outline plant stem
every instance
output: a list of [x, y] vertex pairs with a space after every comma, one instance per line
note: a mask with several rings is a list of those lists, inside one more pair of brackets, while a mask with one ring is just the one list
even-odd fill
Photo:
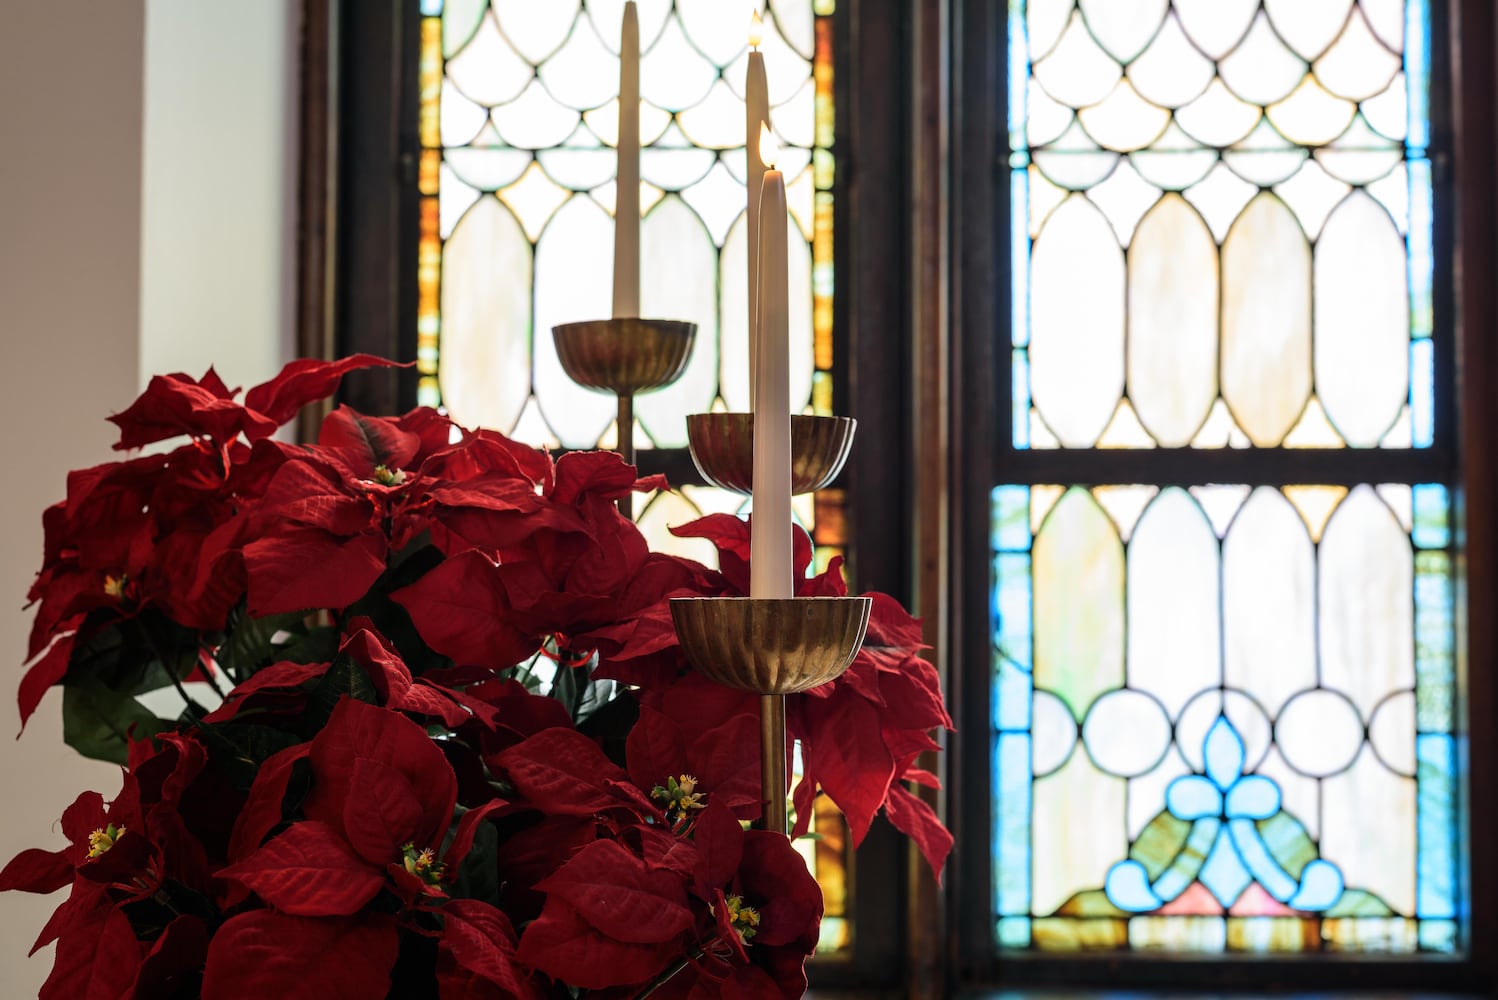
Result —
[[682, 970], [691, 962], [703, 955], [703, 949], [698, 947], [675, 964], [664, 971], [649, 983], [640, 993], [635, 996], [633, 1000], [644, 1000], [652, 994]]

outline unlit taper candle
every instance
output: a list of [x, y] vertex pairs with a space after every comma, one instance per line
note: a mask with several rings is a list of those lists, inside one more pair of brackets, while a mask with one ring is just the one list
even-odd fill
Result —
[[613, 299], [613, 318], [634, 318], [640, 316], [640, 226], [639, 33], [637, 9], [634, 0], [628, 0], [624, 7], [620, 46], [620, 80], [616, 188]]
[[759, 12], [755, 10], [752, 15], [749, 37], [750, 51], [748, 57], [745, 88], [746, 102], [746, 130], [747, 208], [746, 219], [748, 242], [747, 280], [749, 367], [751, 411], [755, 365], [758, 304], [758, 284], [759, 200], [766, 167], [760, 156], [760, 130], [769, 123], [769, 111], [767, 79], [763, 55], [757, 50], [761, 40], [762, 24]]
[[[751, 598], [788, 598], [794, 596], [791, 496], [791, 454], [788, 331], [788, 215], [784, 178], [782, 172], [767, 168], [761, 186], [758, 267], [759, 305], [753, 390], [754, 416], [751, 545]], [[772, 166], [778, 149], [768, 129], [761, 126], [760, 155], [768, 166]]]

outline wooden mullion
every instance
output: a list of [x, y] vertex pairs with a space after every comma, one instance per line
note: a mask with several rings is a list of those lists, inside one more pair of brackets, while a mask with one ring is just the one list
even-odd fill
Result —
[[1455, 454], [1451, 448], [1409, 449], [1048, 449], [1021, 450], [1000, 448], [995, 458], [998, 484], [1109, 484], [1192, 485], [1216, 483], [1241, 483], [1276, 486], [1299, 484], [1355, 485], [1361, 483], [1406, 482], [1450, 482], [1456, 470]]

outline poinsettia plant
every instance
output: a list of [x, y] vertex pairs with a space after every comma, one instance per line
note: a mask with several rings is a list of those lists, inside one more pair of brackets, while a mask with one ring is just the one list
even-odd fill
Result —
[[[121, 450], [158, 449], [71, 474], [66, 499], [44, 512], [45, 559], [29, 596], [38, 606], [19, 702], [24, 723], [49, 687], [61, 685], [65, 739], [82, 753], [122, 764], [122, 783], [111, 799], [85, 791], [61, 817], [62, 847], [23, 851], [0, 872], [0, 889], [69, 893], [35, 943], [58, 945], [44, 998], [192, 997], [798, 997], [822, 915], [821, 891], [785, 835], [745, 828], [759, 813], [757, 699], [707, 682], [684, 662], [669, 616], [670, 597], [737, 595], [747, 590], [748, 524], [714, 515], [674, 530], [717, 546], [720, 569], [654, 551], [614, 502], [632, 492], [666, 488], [606, 451], [552, 455], [422, 408], [391, 418], [334, 409], [313, 446], [290, 445], [276, 434], [305, 404], [330, 396], [346, 371], [390, 362], [358, 355], [336, 362], [298, 361], [240, 398], [216, 374], [159, 376], [115, 422]], [[879, 811], [916, 841], [938, 875], [952, 838], [906, 782], [935, 783], [915, 762], [950, 722], [916, 622], [892, 599], [875, 593], [867, 643], [843, 678], [788, 701], [789, 735], [802, 746], [795, 835], [803, 835], [818, 795], [843, 811], [857, 844]], [[812, 577], [810, 540], [795, 529], [801, 594], [845, 595], [839, 559]], [[176, 692], [171, 712], [153, 711], [139, 695]]]

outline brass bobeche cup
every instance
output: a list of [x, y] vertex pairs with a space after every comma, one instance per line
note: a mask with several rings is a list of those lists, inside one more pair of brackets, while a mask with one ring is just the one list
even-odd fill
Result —
[[710, 680], [730, 688], [767, 695], [782, 695], [802, 692], [834, 680], [845, 671], [861, 647], [873, 601], [863, 597], [759, 598], [672, 598], [671, 609], [678, 639], [690, 664]]
[[[717, 486], [744, 495], [752, 493], [754, 415], [750, 413], [701, 413], [686, 416], [689, 444], [694, 463], [705, 479]], [[792, 493], [801, 494], [822, 489], [832, 482], [841, 470], [850, 452], [857, 422], [849, 417], [793, 415], [791, 421]]]
[[677, 379], [685, 367], [695, 338], [696, 324], [684, 321], [635, 318], [617, 318], [564, 324], [552, 328], [559, 361], [569, 378], [584, 386], [627, 396], [668, 385]]

